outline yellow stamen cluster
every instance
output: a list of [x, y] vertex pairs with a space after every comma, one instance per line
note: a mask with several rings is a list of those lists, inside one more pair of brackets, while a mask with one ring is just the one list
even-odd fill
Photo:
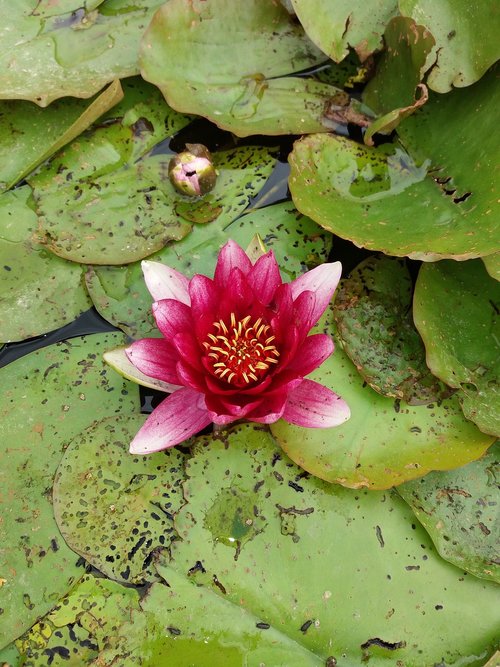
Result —
[[238, 321], [235, 314], [231, 313], [229, 327], [222, 319], [213, 323], [214, 333], [208, 333], [207, 341], [203, 343], [213, 369], [214, 375], [237, 387], [244, 387], [260, 380], [265, 375], [272, 364], [277, 364], [280, 354], [273, 342], [275, 338], [270, 326], [259, 317], [252, 325], [250, 314]]

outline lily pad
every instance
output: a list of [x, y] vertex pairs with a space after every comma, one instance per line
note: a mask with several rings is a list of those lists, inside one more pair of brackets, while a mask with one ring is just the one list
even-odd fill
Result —
[[51, 498], [52, 480], [66, 444], [86, 426], [96, 414], [103, 416], [139, 410], [137, 388], [106, 367], [101, 358], [104, 351], [125, 342], [124, 335], [115, 333], [82, 337], [43, 348], [0, 369], [0, 416], [2, 423], [2, 464], [0, 471], [1, 504], [3, 521], [0, 525], [0, 609], [0, 646], [6, 645], [28, 629], [37, 619], [46, 614], [84, 573], [82, 561], [65, 543], [54, 520]]
[[481, 261], [475, 260], [459, 264], [449, 261], [422, 266], [416, 284], [414, 302], [414, 320], [425, 344], [428, 366], [435, 375], [451, 386], [459, 389], [458, 395], [465, 416], [473, 421], [483, 432], [500, 436], [500, 320], [499, 316], [500, 300], [500, 284], [490, 277]]
[[81, 580], [58, 604], [51, 612], [37, 623], [22, 637], [16, 643], [24, 660], [23, 664], [32, 667], [44, 667], [48, 664], [57, 667], [64, 665], [71, 667], [78, 667], [89, 664], [97, 655], [99, 650], [116, 643], [116, 629], [129, 618], [132, 610], [139, 608], [139, 594], [134, 588], [122, 586], [110, 580], [95, 577], [89, 574], [84, 576]]
[[5, 649], [0, 649], [0, 664], [4, 667], [21, 667], [22, 663], [22, 659], [20, 654], [17, 648], [14, 643], [13, 643], [3, 648]]
[[397, 131], [406, 150], [397, 144], [385, 144], [376, 148], [365, 147], [339, 136], [313, 135], [296, 142], [289, 159], [291, 164], [290, 189], [296, 207], [330, 231], [360, 246], [398, 256], [407, 255], [415, 259], [433, 260], [443, 258], [468, 259], [497, 252], [500, 232], [500, 221], [492, 213], [496, 206], [495, 166], [500, 156], [500, 140], [496, 131], [495, 111], [500, 103], [500, 89], [494, 85], [494, 71], [472, 87], [455, 91], [445, 96], [433, 95], [425, 105], [401, 124]]
[[496, 444], [481, 459], [456, 470], [444, 473], [432, 473], [419, 480], [407, 483], [398, 488], [398, 492], [414, 511], [417, 517], [429, 534], [441, 556], [455, 565], [479, 577], [500, 583], [500, 561], [498, 557], [498, 545], [500, 541], [500, 526], [498, 509], [499, 501], [498, 493], [500, 473], [500, 444]]
[[19, 99], [32, 101], [41, 106], [48, 106], [53, 100], [66, 96], [89, 98], [110, 82], [138, 73], [138, 50], [140, 39], [156, 8], [162, 4], [156, 0], [136, 0], [127, 6], [115, 7], [113, 2], [99, 2], [81, 3], [65, 3], [65, 11], [57, 14], [37, 12], [31, 0], [19, 0], [14, 6], [7, 0], [0, 0], [0, 13], [4, 18], [0, 32], [0, 99]]
[[[208, 225], [194, 224], [192, 232], [180, 242], [169, 245], [149, 259], [166, 264], [191, 277], [196, 273], [212, 276], [220, 248], [231, 238], [245, 248], [256, 233], [260, 234], [267, 249], [272, 249], [275, 253], [283, 275], [291, 280], [298, 274], [326, 260], [331, 246], [331, 236], [312, 221], [298, 212], [289, 201], [248, 213], [228, 224], [219, 218]], [[159, 332], [151, 314], [152, 299], [146, 288], [140, 265], [136, 263], [123, 267], [91, 267], [86, 275], [88, 290], [95, 305], [102, 316], [134, 338], [158, 336]]]
[[494, 254], [483, 257], [482, 260], [488, 273], [494, 278], [500, 282], [500, 253], [494, 253]]
[[144, 78], [158, 86], [171, 106], [180, 111], [203, 115], [221, 127], [241, 136], [256, 134], [300, 134], [326, 130], [321, 118], [326, 104], [339, 93], [338, 89], [315, 80], [286, 76], [320, 63], [325, 57], [309, 40], [301, 27], [279, 3], [256, 0], [213, 0], [208, 4], [202, 0], [187, 3], [182, 0], [170, 0], [155, 15], [143, 39], [141, 50], [141, 71]]
[[436, 43], [432, 53], [435, 63], [428, 75], [427, 82], [430, 88], [440, 93], [445, 93], [451, 90], [452, 86], [463, 87], [474, 83], [481, 78], [488, 68], [500, 58], [498, 35], [500, 28], [500, 18], [495, 0], [484, 0], [479, 3], [472, 3], [467, 0], [443, 0], [437, 3], [432, 0], [400, 0], [399, 4], [401, 13], [406, 16], [411, 16], [417, 23], [425, 26], [434, 36]]
[[[360, 665], [366, 663], [382, 667], [399, 661], [409, 667], [439, 664], [456, 665], [466, 656], [471, 665], [480, 665], [495, 648], [498, 623], [498, 590], [494, 584], [471, 577], [439, 558], [426, 532], [417, 524], [411, 511], [394, 492], [353, 491], [312, 478], [290, 462], [262, 426], [244, 425], [217, 437], [201, 437], [193, 457], [187, 463], [188, 478], [184, 490], [187, 502], [175, 519], [182, 540], [173, 544], [171, 567], [195, 584], [204, 585], [226, 601], [253, 613], [264, 636], [273, 627], [327, 664]], [[208, 631], [209, 646], [224, 640], [233, 628], [230, 623], [223, 634]], [[178, 629], [189, 631], [190, 606], [186, 606]], [[217, 480], [217, 484], [206, 484], [207, 479]], [[184, 632], [174, 639], [186, 639]]]
[[367, 383], [381, 395], [401, 399], [413, 405], [424, 404], [443, 398], [446, 394], [442, 385], [431, 373], [426, 365], [424, 345], [414, 325], [411, 310], [413, 285], [409, 272], [403, 261], [387, 257], [370, 257], [362, 262], [341, 285], [336, 297], [333, 313], [343, 348]]
[[142, 414], [102, 419], [80, 434], [70, 443], [60, 464], [54, 482], [53, 496], [55, 517], [62, 534], [70, 547], [107, 576], [124, 583], [141, 583], [154, 577], [149, 564], [152, 553], [156, 550], [167, 549], [176, 535], [173, 526], [173, 516], [183, 502], [181, 486], [184, 476], [182, 467], [184, 455], [175, 448], [149, 456], [139, 457], [129, 455], [129, 444], [146, 419]]
[[[382, 396], [367, 385], [345, 353], [337, 346], [335, 352], [309, 377], [340, 394], [350, 407], [352, 417], [341, 426], [330, 429], [310, 429], [292, 425], [281, 420], [270, 426], [273, 435], [291, 459], [309, 472], [325, 480], [354, 488], [384, 489], [421, 476], [430, 471], [456, 468], [480, 457], [495, 439], [482, 433], [470, 422], [464, 419], [457, 396], [423, 406], [412, 406], [401, 404], [400, 400]], [[329, 311], [317, 327], [329, 335], [333, 333], [332, 315]]]
[[398, 12], [398, 0], [385, 0], [375, 3], [368, 3], [356, 0], [291, 0], [297, 15], [307, 34], [322, 51], [334, 61], [340, 62], [349, 54], [349, 47], [354, 48], [361, 60], [365, 60], [369, 55], [383, 46], [382, 34], [388, 21]]
[[124, 95], [119, 81], [115, 81], [90, 102], [81, 100], [69, 99], [54, 103], [49, 109], [43, 110], [31, 103], [19, 101], [0, 101], [0, 149], [4, 159], [0, 168], [0, 190], [10, 188], [29, 174], [41, 163], [88, 128], [94, 121], [120, 101]]
[[82, 267], [55, 256], [38, 243], [36, 237], [37, 217], [32, 207], [31, 189], [26, 186], [0, 196], [0, 271], [2, 275], [2, 291], [0, 295], [0, 308], [2, 315], [0, 322], [0, 342], [18, 341], [45, 333], [67, 324], [92, 306], [84, 282]]

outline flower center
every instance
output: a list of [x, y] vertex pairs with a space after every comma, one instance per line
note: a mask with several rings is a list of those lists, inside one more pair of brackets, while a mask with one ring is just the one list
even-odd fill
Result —
[[270, 325], [259, 318], [252, 324], [250, 315], [240, 320], [236, 320], [235, 314], [231, 313], [229, 326], [221, 319], [213, 324], [216, 333], [209, 333], [207, 342], [203, 342], [214, 373], [219, 379], [223, 379], [228, 383], [238, 387], [244, 387], [261, 379], [265, 375], [272, 364], [277, 364], [280, 354], [273, 342], [275, 338]]

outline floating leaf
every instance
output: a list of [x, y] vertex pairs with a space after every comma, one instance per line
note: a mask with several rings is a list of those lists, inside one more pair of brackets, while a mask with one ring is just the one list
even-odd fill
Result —
[[[256, 233], [260, 234], [267, 249], [274, 251], [283, 274], [292, 279], [299, 273], [323, 261], [328, 257], [332, 237], [306, 217], [297, 212], [290, 201], [248, 213], [229, 224], [219, 219], [207, 225], [195, 224], [191, 233], [180, 242], [169, 245], [149, 259], [169, 265], [190, 277], [196, 273], [212, 275], [220, 248], [231, 238], [245, 248]], [[89, 293], [101, 315], [134, 338], [160, 335], [151, 314], [152, 299], [146, 288], [139, 263], [123, 267], [97, 267], [90, 269], [86, 276]]]
[[0, 190], [8, 189], [30, 173], [41, 163], [88, 128], [94, 121], [120, 101], [124, 94], [119, 81], [115, 81], [91, 102], [69, 99], [54, 103], [49, 109], [43, 110], [30, 102], [6, 101], [0, 102], [0, 149], [3, 156], [3, 161], [0, 167]]
[[482, 260], [484, 263], [486, 269], [491, 276], [500, 282], [500, 253], [494, 253], [494, 254], [483, 257]]
[[71, 667], [78, 667], [89, 664], [97, 655], [99, 650], [115, 644], [117, 628], [129, 618], [132, 610], [139, 608], [139, 594], [134, 588], [122, 586], [112, 581], [87, 574], [58, 604], [50, 613], [37, 623], [22, 637], [16, 643], [25, 661], [23, 664], [32, 667], [44, 667], [48, 664], [57, 667], [64, 665]]
[[2, 291], [0, 295], [0, 307], [2, 314], [0, 321], [0, 340], [5, 342], [18, 341], [45, 333], [67, 324], [92, 306], [83, 279], [82, 267], [55, 256], [37, 242], [36, 237], [37, 217], [32, 207], [30, 188], [26, 186], [0, 196], [0, 271], [2, 275]]
[[[394, 492], [353, 491], [312, 478], [291, 463], [260, 425], [243, 425], [217, 438], [201, 437], [193, 457], [187, 463], [188, 479], [184, 487], [187, 503], [176, 517], [176, 526], [183, 539], [173, 544], [171, 567], [195, 584], [204, 585], [226, 601], [253, 613], [264, 636], [272, 627], [317, 656], [324, 664], [373, 665], [380, 667], [400, 661], [409, 667], [458, 663], [466, 657], [470, 665], [481, 665], [496, 645], [498, 621], [498, 592], [495, 585], [469, 576], [438, 557], [427, 534], [416, 522], [411, 511]], [[237, 643], [231, 636], [232, 624], [226, 624], [220, 632], [197, 620], [194, 625], [194, 639], [205, 638], [196, 628], [206, 628], [210, 647]], [[189, 606], [178, 614], [180, 634], [174, 640], [189, 639], [191, 610]], [[296, 662], [278, 664], [311, 664], [298, 655]], [[163, 620], [163, 638], [169, 621]], [[276, 664], [272, 659], [260, 660], [266, 664]], [[207, 479], [217, 480], [217, 484], [207, 484]], [[170, 584], [168, 571], [163, 574]]]
[[436, 44], [431, 55], [435, 62], [426, 80], [430, 88], [440, 93], [445, 93], [451, 90], [452, 86], [462, 87], [472, 84], [481, 78], [488, 68], [500, 58], [498, 35], [500, 24], [496, 0], [484, 0], [479, 3], [471, 3], [467, 0], [443, 0], [437, 3], [432, 0], [400, 0], [399, 4], [401, 13], [414, 19], [417, 23], [422, 24], [430, 31], [435, 39]]
[[342, 284], [335, 299], [334, 316], [342, 346], [364, 379], [374, 389], [385, 396], [395, 397], [414, 405], [427, 403], [444, 397], [445, 393], [439, 382], [430, 372], [426, 364], [424, 345], [414, 325], [411, 311], [412, 293], [412, 281], [408, 270], [401, 260], [385, 257], [370, 257], [359, 265]]
[[360, 246], [394, 255], [430, 260], [444, 258], [467, 259], [497, 252], [500, 227], [499, 219], [491, 214], [496, 205], [495, 168], [500, 153], [495, 114], [500, 98], [499, 87], [494, 86], [494, 71], [474, 86], [442, 96], [435, 95], [416, 113], [405, 119], [398, 129], [405, 151], [398, 145], [385, 144], [377, 148], [365, 147], [339, 136], [313, 135], [296, 142], [289, 159], [291, 164], [290, 188], [296, 207], [330, 231]]
[[31, 100], [41, 106], [46, 106], [56, 99], [65, 96], [89, 98], [109, 82], [138, 73], [138, 48], [140, 39], [155, 10], [162, 3], [155, 0], [136, 0], [128, 6], [114, 2], [105, 2], [77, 3], [65, 3], [64, 12], [60, 12], [48, 3], [44, 3], [47, 9], [54, 8], [54, 12], [34, 11], [33, 2], [25, 0], [14, 5], [8, 0], [0, 0], [0, 12], [4, 19], [0, 33], [0, 98]]
[[404, 484], [398, 488], [398, 492], [410, 506], [421, 523], [428, 532], [441, 556], [458, 567], [464, 569], [478, 577], [490, 579], [500, 584], [500, 563], [498, 557], [498, 545], [500, 541], [500, 527], [498, 509], [498, 491], [500, 472], [500, 446], [496, 445], [481, 459], [458, 469], [444, 473], [431, 473], [423, 478]]
[[[339, 393], [351, 408], [351, 417], [347, 422], [333, 429], [310, 429], [292, 425], [280, 420], [271, 426], [271, 431], [290, 458], [309, 472], [323, 479], [353, 488], [383, 489], [423, 475], [432, 470], [452, 469], [479, 458], [493, 442], [493, 438], [482, 433], [470, 422], [465, 420], [456, 396], [425, 406], [409, 406], [378, 394], [366, 384], [344, 352], [338, 346], [333, 355], [311, 374], [311, 378]], [[319, 326], [320, 330], [331, 335], [333, 330], [331, 314], [327, 310], [327, 315]]]
[[0, 587], [0, 646], [7, 644], [29, 628], [37, 619], [49, 611], [84, 572], [77, 555], [66, 546], [54, 520], [51, 499], [52, 480], [62, 455], [64, 446], [87, 425], [96, 414], [103, 416], [138, 410], [138, 396], [135, 386], [125, 381], [102, 363], [101, 356], [105, 350], [124, 343], [123, 334], [104, 334], [74, 339], [43, 348], [0, 369], [0, 416], [2, 424], [2, 465], [0, 469], [0, 502], [3, 520], [0, 524], [0, 577], [4, 581]]
[[175, 535], [173, 527], [173, 516], [183, 502], [180, 487], [184, 477], [182, 466], [184, 455], [175, 448], [148, 456], [132, 456], [129, 452], [129, 444], [146, 419], [142, 414], [102, 419], [79, 435], [69, 444], [54, 481], [54, 513], [60, 530], [69, 546], [107, 576], [125, 583], [141, 583], [154, 577], [149, 566], [150, 556], [156, 550], [168, 548]]
[[354, 48], [362, 61], [366, 59], [370, 54], [382, 47], [382, 35], [387, 22], [398, 12], [398, 4], [396, 0], [385, 0], [375, 3], [365, 3], [357, 0], [291, 0], [297, 15], [307, 34], [319, 48], [334, 61], [339, 62], [348, 55], [349, 47]]
[[499, 316], [500, 300], [500, 285], [488, 275], [481, 261], [476, 260], [463, 263], [447, 261], [422, 266], [416, 284], [414, 302], [414, 319], [425, 345], [428, 365], [434, 374], [449, 385], [460, 390], [458, 394], [465, 416], [475, 422], [483, 432], [500, 436], [500, 320]]
[[318, 64], [324, 57], [307, 38], [302, 29], [279, 3], [256, 0], [213, 0], [208, 4], [202, 0], [187, 3], [182, 0], [170, 0], [155, 15], [143, 39], [141, 54], [142, 75], [161, 89], [170, 105], [182, 112], [202, 114], [221, 127], [241, 136], [256, 134], [299, 134], [326, 130], [322, 120], [324, 107], [341, 91], [327, 84], [311, 79], [284, 76]]
[[13, 643], [3, 648], [5, 649], [0, 649], [0, 664], [4, 667], [19, 667], [23, 664], [21, 656], [14, 643]]

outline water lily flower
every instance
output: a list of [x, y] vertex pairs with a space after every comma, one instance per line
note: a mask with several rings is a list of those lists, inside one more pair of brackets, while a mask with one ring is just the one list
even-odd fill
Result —
[[[253, 263], [235, 242], [229, 241], [220, 251], [213, 279], [197, 274], [191, 279], [162, 264], [149, 261], [142, 262], [146, 284], [154, 299], [153, 312], [158, 327], [164, 338], [139, 339], [124, 350], [121, 372], [141, 383], [173, 392], [152, 413], [131, 443], [130, 452], [138, 454], [146, 454], [177, 445], [210, 424], [223, 425], [242, 419], [269, 425], [281, 418], [293, 424], [309, 427], [330, 427], [339, 425], [350, 417], [349, 407], [339, 396], [319, 383], [305, 378], [333, 352], [334, 344], [328, 335], [321, 333], [308, 335], [328, 305], [337, 286], [341, 272], [340, 262], [322, 264], [289, 283], [283, 283], [273, 251], [264, 254]], [[121, 365], [112, 354], [105, 359], [117, 368]]]
[[215, 187], [217, 175], [215, 168], [212, 163], [211, 155], [207, 148], [201, 144], [186, 144], [186, 150], [176, 155], [170, 160], [168, 170], [169, 178], [172, 184], [177, 191], [188, 196], [195, 197], [201, 196], [211, 191]]

